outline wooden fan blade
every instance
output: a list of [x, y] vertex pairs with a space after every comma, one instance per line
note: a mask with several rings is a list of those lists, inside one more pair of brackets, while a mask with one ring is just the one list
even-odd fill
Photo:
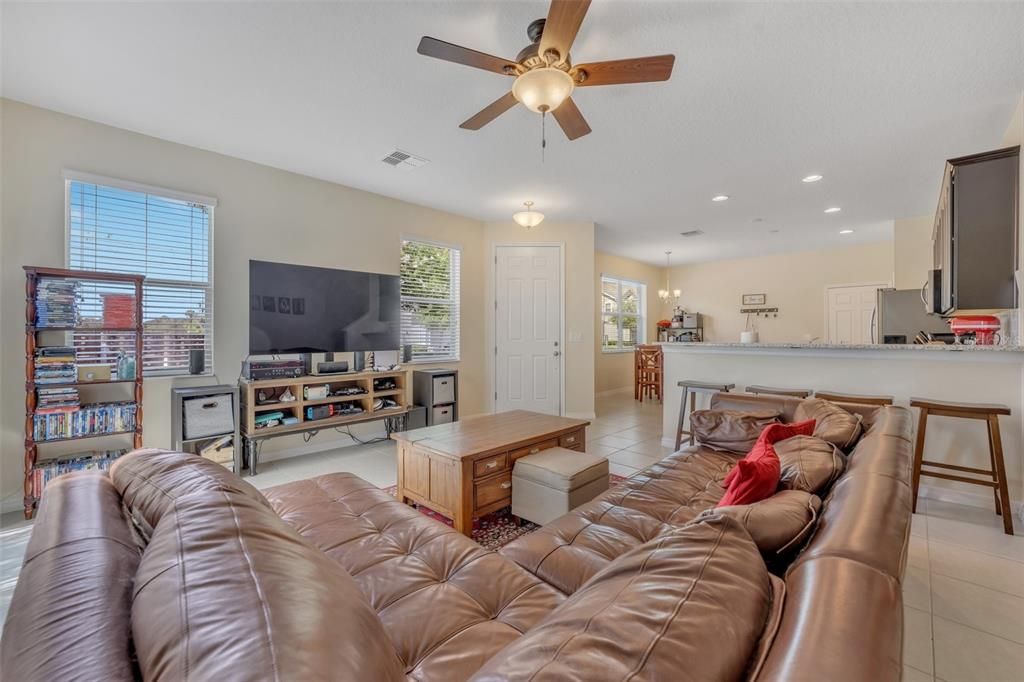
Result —
[[553, 115], [567, 137], [571, 141], [590, 133], [591, 129], [578, 108], [572, 98], [567, 98], [558, 108], [553, 111]]
[[511, 92], [509, 92], [493, 102], [476, 114], [461, 124], [460, 128], [471, 130], [478, 130], [515, 105], [518, 102]]
[[430, 37], [423, 36], [416, 50], [419, 54], [497, 73], [505, 75], [516, 75], [516, 71], [519, 67], [516, 62], [504, 59]]
[[[672, 54], [657, 56], [609, 61], [577, 65], [573, 70], [577, 75], [577, 87], [664, 81], [670, 79], [675, 58]], [[583, 75], [583, 80], [579, 83], [579, 75]]]
[[559, 53], [559, 62], [564, 61], [569, 56], [571, 47], [590, 5], [590, 0], [552, 0], [543, 30], [539, 46], [538, 54], [543, 58], [546, 52], [553, 49]]

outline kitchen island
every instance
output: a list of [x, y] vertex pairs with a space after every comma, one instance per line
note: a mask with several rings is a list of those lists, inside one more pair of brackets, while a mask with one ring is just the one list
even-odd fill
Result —
[[[736, 392], [751, 384], [850, 393], [893, 395], [897, 405], [907, 406], [912, 396], [961, 402], [1000, 403], [1009, 406], [1014, 414], [1000, 419], [1010, 494], [1017, 518], [1022, 518], [1024, 451], [1024, 346], [917, 345], [848, 345], [784, 343], [663, 343], [665, 392], [662, 441], [665, 446], [673, 446], [682, 390], [676, 383], [682, 379], [736, 384]], [[983, 422], [933, 417], [929, 419], [925, 458], [945, 463], [988, 468], [987, 436]], [[921, 496], [992, 508], [992, 495], [975, 486], [935, 479], [922, 480]], [[707, 406], [707, 397], [698, 396], [698, 409]]]

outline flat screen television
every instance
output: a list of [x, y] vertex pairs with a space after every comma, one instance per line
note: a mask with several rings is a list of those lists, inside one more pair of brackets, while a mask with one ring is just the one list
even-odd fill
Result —
[[355, 271], [250, 260], [249, 275], [250, 301], [249, 328], [249, 354], [265, 354], [397, 350], [400, 345], [400, 289], [398, 276]]

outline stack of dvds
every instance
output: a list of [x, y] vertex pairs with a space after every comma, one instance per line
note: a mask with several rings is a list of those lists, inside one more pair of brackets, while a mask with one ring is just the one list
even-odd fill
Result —
[[34, 380], [36, 384], [55, 384], [74, 383], [77, 378], [77, 373], [75, 349], [71, 347], [62, 346], [38, 347], [34, 361]]
[[93, 451], [69, 455], [58, 459], [39, 461], [33, 469], [31, 483], [33, 498], [40, 499], [46, 484], [59, 475], [76, 471], [89, 470], [107, 470], [116, 459], [128, 451], [120, 448], [119, 450]]
[[78, 389], [73, 387], [45, 388], [39, 387], [37, 391], [37, 399], [36, 414], [49, 414], [70, 413], [78, 410], [80, 406], [80, 399]]
[[79, 410], [67, 413], [45, 414], [35, 414], [34, 419], [34, 432], [33, 437], [37, 442], [106, 434], [127, 432], [135, 429], [136, 404], [132, 402], [120, 402], [88, 405], [82, 406]]
[[35, 301], [36, 309], [36, 327], [73, 327], [79, 324], [78, 296], [79, 282], [73, 280], [57, 279], [42, 279], [38, 282]]

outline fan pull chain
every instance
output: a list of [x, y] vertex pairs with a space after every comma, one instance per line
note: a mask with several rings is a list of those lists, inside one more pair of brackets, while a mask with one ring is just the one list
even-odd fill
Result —
[[541, 144], [542, 152], [542, 163], [546, 162], [545, 161], [546, 139], [546, 110], [542, 114], [542, 146]]

